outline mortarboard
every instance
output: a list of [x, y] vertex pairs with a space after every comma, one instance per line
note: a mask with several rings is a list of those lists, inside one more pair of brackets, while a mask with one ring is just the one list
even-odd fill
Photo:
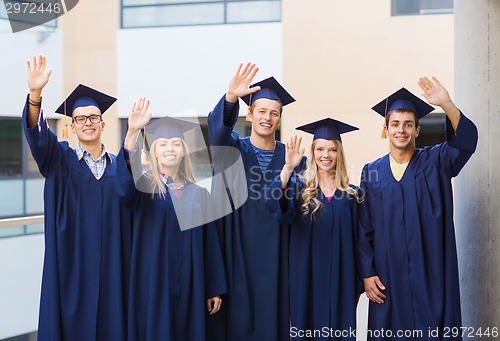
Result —
[[79, 84], [57, 109], [55, 112], [71, 117], [74, 110], [79, 107], [88, 106], [95, 106], [100, 109], [102, 115], [117, 99], [82, 84]]
[[341, 134], [357, 130], [360, 129], [340, 121], [330, 118], [325, 118], [320, 120], [303, 125], [296, 128], [297, 129], [314, 135], [313, 140], [319, 139], [332, 140], [337, 140], [341, 141]]
[[295, 101], [295, 100], [283, 87], [274, 77], [270, 77], [250, 86], [252, 87], [259, 86], [262, 88], [260, 90], [252, 94], [241, 97], [241, 98], [249, 107], [256, 100], [262, 98], [266, 98], [279, 101], [283, 106], [287, 105]]
[[153, 136], [153, 140], [160, 138], [171, 138], [178, 137], [184, 139], [184, 134], [189, 131], [199, 126], [199, 124], [187, 121], [174, 118], [173, 117], [165, 116], [165, 117], [157, 119], [149, 123], [145, 128], [145, 132]]
[[387, 114], [393, 110], [398, 109], [402, 109], [414, 112], [417, 116], [420, 119], [434, 110], [432, 106], [416, 96], [405, 88], [403, 87], [371, 108], [385, 118]]

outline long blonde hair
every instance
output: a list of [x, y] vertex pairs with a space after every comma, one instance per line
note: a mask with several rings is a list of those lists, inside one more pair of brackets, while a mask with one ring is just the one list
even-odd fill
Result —
[[[157, 143], [158, 139], [155, 139], [151, 145], [150, 150], [150, 161], [151, 165], [150, 169], [147, 174], [152, 186], [152, 197], [157, 191], [161, 199], [162, 198], [165, 198], [167, 189], [162, 179], [162, 175], [160, 173], [160, 166], [157, 159], [156, 154]], [[195, 183], [196, 181], [194, 176], [191, 158], [189, 152], [187, 145], [183, 139], [179, 139], [182, 141], [183, 152], [184, 156], [179, 166], [178, 175], [184, 180], [190, 183]]]
[[[301, 194], [302, 202], [301, 209], [304, 216], [310, 214], [312, 219], [314, 219], [316, 212], [322, 208], [322, 204], [317, 198], [318, 196], [319, 182], [317, 173], [318, 167], [315, 161], [314, 153], [316, 141], [313, 141], [311, 148], [311, 156], [308, 160], [306, 169], [304, 173], [305, 183], [305, 187]], [[337, 140], [332, 140], [337, 150], [335, 171], [334, 174], [334, 179], [336, 186], [339, 190], [356, 198], [357, 202], [361, 201], [360, 195], [356, 190], [349, 186], [349, 180], [346, 165], [343, 147], [341, 142]]]

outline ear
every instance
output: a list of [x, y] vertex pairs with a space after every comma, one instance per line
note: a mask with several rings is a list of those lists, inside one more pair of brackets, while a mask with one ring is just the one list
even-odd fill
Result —
[[105, 123], [103, 120], [101, 123], [101, 131], [103, 131], [105, 127]]
[[70, 124], [72, 133], [75, 133], [75, 126], [73, 122]]
[[252, 114], [250, 111], [250, 109], [247, 113], [246, 117], [246, 121], [248, 122], [252, 122], [253, 115]]
[[420, 132], [420, 127], [419, 125], [416, 129], [416, 137], [418, 137]]

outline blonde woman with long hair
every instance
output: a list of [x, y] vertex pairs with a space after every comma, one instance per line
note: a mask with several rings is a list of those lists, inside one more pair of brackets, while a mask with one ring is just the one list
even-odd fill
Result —
[[[205, 320], [220, 309], [222, 301], [220, 295], [227, 292], [224, 268], [221, 249], [214, 223], [209, 220], [210, 210], [207, 190], [195, 184], [189, 152], [183, 134], [196, 127], [194, 123], [167, 117], [158, 120], [148, 125], [152, 115], [148, 111], [150, 102], [145, 97], [134, 103], [128, 122], [128, 129], [124, 144], [117, 158], [117, 191], [120, 198], [134, 213], [133, 239], [128, 319], [128, 341], [151, 340], [205, 340]], [[142, 171], [141, 156], [137, 146], [138, 135], [142, 128], [153, 136], [149, 154], [150, 166], [148, 171]], [[188, 226], [186, 222], [202, 221]]]
[[357, 299], [361, 293], [362, 283], [358, 274], [356, 256], [357, 207], [361, 199], [356, 187], [349, 183], [340, 134], [359, 129], [331, 118], [327, 118], [296, 128], [314, 135], [310, 158], [303, 176], [296, 175], [292, 170], [300, 163], [305, 151], [301, 146], [301, 139], [294, 135], [286, 145], [286, 162], [280, 174], [266, 193], [266, 203], [280, 223], [291, 224], [290, 257], [290, 277], [291, 325], [290, 334], [293, 339], [322, 340], [355, 340]]

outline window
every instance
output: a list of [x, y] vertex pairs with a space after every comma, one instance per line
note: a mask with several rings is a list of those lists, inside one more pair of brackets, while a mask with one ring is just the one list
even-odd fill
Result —
[[121, 28], [128, 28], [150, 27], [173, 26], [185, 26], [242, 23], [273, 22], [277, 22], [281, 21], [281, 0], [169, 0], [122, 0], [121, 11]]
[[392, 16], [415, 15], [438, 14], [449, 14], [453, 13], [453, 0], [392, 0]]
[[446, 141], [446, 115], [443, 113], [433, 113], [426, 116], [419, 120], [420, 129], [420, 133], [416, 141], [416, 147], [421, 148], [425, 146], [432, 146]]
[[[0, 193], [8, 193], [8, 195], [0, 196], [0, 219], [41, 214], [43, 213], [43, 188], [44, 180], [39, 173], [38, 168], [32, 156], [22, 130], [22, 123], [20, 118], [16, 118], [0, 117], [0, 145], [5, 147], [0, 149]], [[49, 120], [49, 125], [55, 129], [57, 126], [57, 120]]]

